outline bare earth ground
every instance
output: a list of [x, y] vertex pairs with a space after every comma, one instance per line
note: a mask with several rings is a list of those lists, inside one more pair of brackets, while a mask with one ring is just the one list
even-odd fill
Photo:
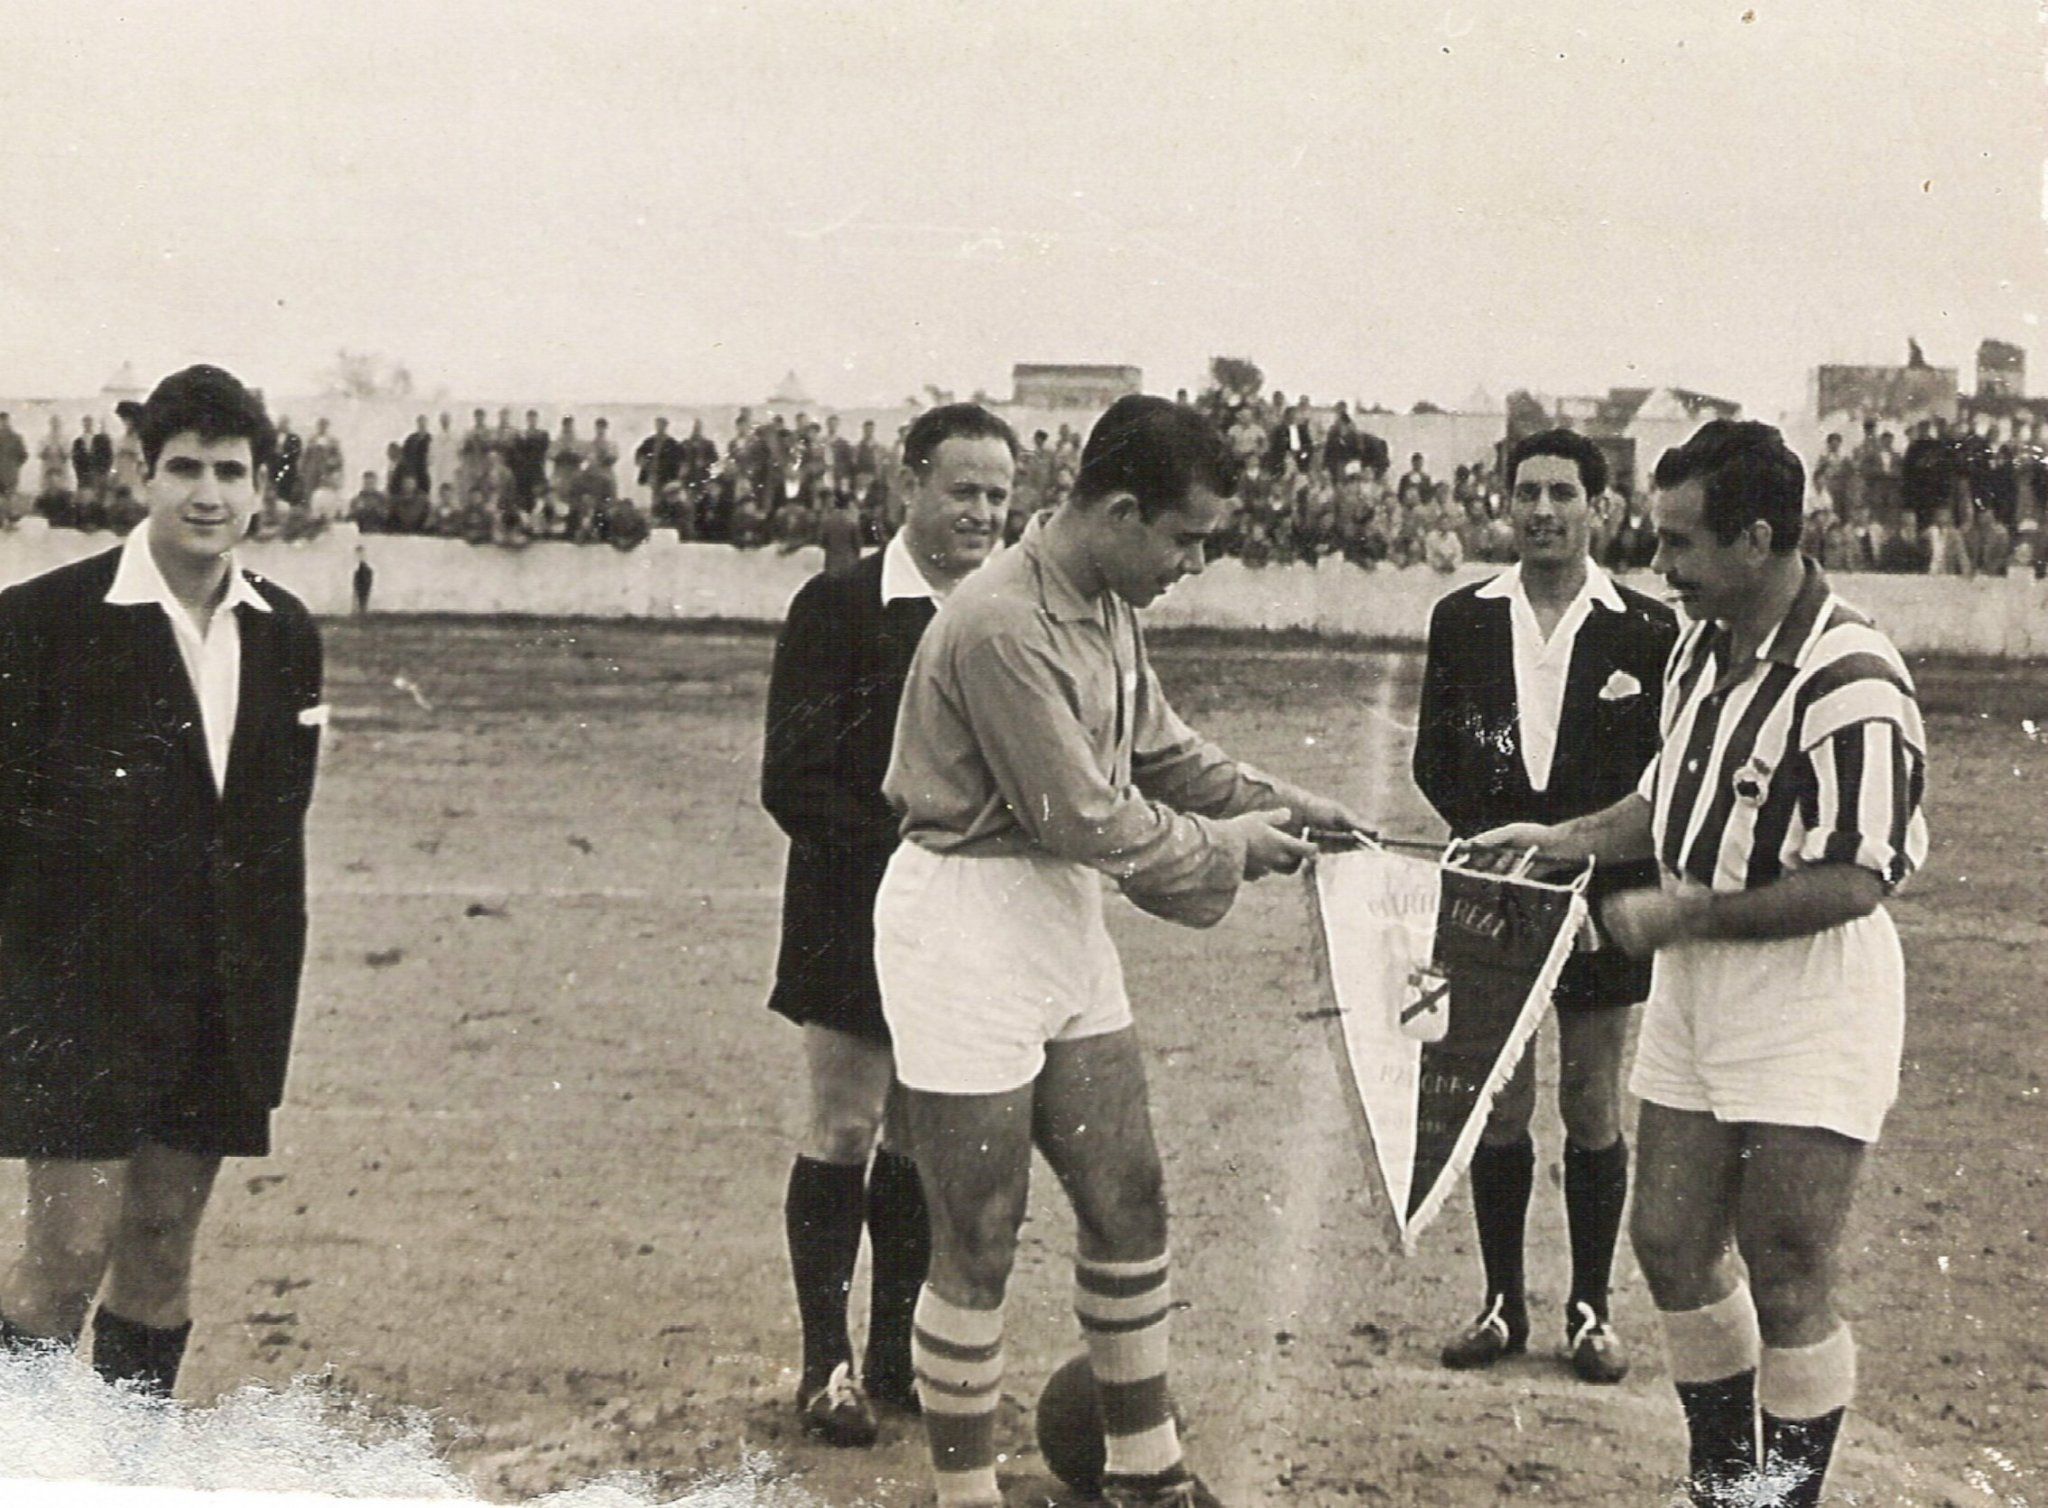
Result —
[[[769, 642], [765, 637], [629, 625], [377, 620], [329, 632], [333, 728], [314, 823], [315, 931], [295, 1067], [274, 1157], [228, 1166], [204, 1240], [187, 1399], [324, 1368], [341, 1394], [431, 1410], [444, 1447], [491, 1496], [515, 1498], [632, 1470], [669, 1492], [757, 1451], [826, 1503], [904, 1505], [925, 1501], [920, 1438], [898, 1421], [874, 1452], [832, 1452], [796, 1438], [789, 1408], [795, 1338], [778, 1211], [799, 1106], [795, 1033], [760, 1007], [772, 959], [782, 842], [754, 798]], [[1468, 1209], [1451, 1207], [1412, 1261], [1389, 1256], [1320, 1022], [1300, 883], [1267, 881], [1215, 932], [1192, 934], [1113, 908], [1143, 1032], [1175, 1209], [1178, 1384], [1197, 1464], [1229, 1501], [1424, 1505], [1660, 1503], [1683, 1447], [1641, 1278], [1623, 1255], [1616, 1313], [1639, 1364], [1619, 1389], [1582, 1388], [1545, 1352], [1476, 1376], [1443, 1373], [1433, 1353], [1478, 1297]], [[1862, 1390], [1835, 1499], [1865, 1504], [2048, 1503], [2042, 978], [2044, 828], [2048, 695], [2040, 667], [1924, 666], [1933, 753], [1934, 862], [1897, 905], [1914, 991], [1904, 1091], [1855, 1216], [1846, 1304], [1863, 1344]], [[1431, 831], [1404, 772], [1418, 660], [1403, 655], [1186, 637], [1160, 646], [1162, 675], [1190, 719], [1254, 762], [1336, 789], [1395, 832]], [[1067, 1303], [1068, 1220], [1044, 1177], [1011, 1300], [1004, 1436], [1018, 1501], [1048, 1501], [1027, 1420], [1036, 1385], [1078, 1345]], [[1535, 1310], [1553, 1315], [1564, 1285], [1555, 1118], [1538, 1132], [1545, 1168], [1531, 1225]], [[19, 1172], [5, 1169], [0, 1242], [14, 1239]]]

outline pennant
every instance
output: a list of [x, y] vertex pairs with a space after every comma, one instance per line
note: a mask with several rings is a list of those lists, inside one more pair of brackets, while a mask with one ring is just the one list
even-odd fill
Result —
[[1469, 1163], [1493, 1099], [1511, 1076], [1550, 1003], [1552, 989], [1586, 918], [1585, 873], [1564, 884], [1470, 868], [1453, 858], [1412, 858], [1369, 843], [1350, 852], [1324, 852], [1312, 864], [1309, 882], [1341, 1078], [1369, 1139], [1399, 1247], [1409, 1254]]

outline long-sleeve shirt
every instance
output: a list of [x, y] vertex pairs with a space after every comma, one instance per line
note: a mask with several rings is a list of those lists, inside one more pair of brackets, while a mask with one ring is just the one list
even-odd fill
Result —
[[1110, 592], [1085, 596], [1043, 547], [1043, 521], [1034, 520], [1016, 545], [967, 579], [938, 614], [912, 661], [883, 792], [902, 817], [902, 837], [939, 854], [1010, 855], [1037, 853], [1095, 868], [1116, 880], [1134, 903], [1160, 917], [1196, 926], [1212, 925], [1228, 911], [1244, 872], [1245, 842], [1214, 819], [1296, 804], [1302, 793], [1232, 760], [1187, 727], [1170, 708], [1148, 659], [1134, 609]]

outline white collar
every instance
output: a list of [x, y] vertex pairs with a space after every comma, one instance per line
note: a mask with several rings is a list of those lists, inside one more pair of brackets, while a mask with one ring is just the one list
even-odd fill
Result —
[[889, 540], [883, 551], [881, 594], [883, 606], [899, 599], [923, 599], [938, 603], [942, 598], [916, 563], [908, 544], [906, 530], [900, 529]]
[[[1589, 558], [1587, 562], [1587, 578], [1573, 602], [1586, 598], [1616, 612], [1626, 612], [1626, 604], [1608, 571]], [[1521, 567], [1518, 563], [1484, 583], [1475, 592], [1476, 597], [1484, 599], [1510, 599], [1520, 596], [1527, 600], [1521, 577]]]
[[[189, 611], [175, 598], [164, 579], [146, 540], [151, 523], [146, 519], [134, 527], [124, 539], [116, 573], [104, 600], [113, 605], [137, 605], [154, 603], [190, 618]], [[228, 558], [227, 590], [216, 611], [229, 611], [244, 604], [265, 612], [273, 611], [270, 604], [257, 592], [231, 552]]]

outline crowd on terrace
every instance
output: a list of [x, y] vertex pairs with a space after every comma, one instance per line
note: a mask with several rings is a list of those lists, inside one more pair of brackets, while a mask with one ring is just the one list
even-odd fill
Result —
[[[649, 433], [622, 442], [600, 416], [585, 433], [570, 416], [545, 425], [540, 411], [474, 410], [468, 427], [419, 414], [411, 431], [388, 442], [378, 465], [353, 475], [326, 418], [303, 435], [284, 417], [256, 536], [301, 539], [343, 519], [367, 533], [435, 535], [503, 546], [549, 539], [632, 548], [656, 528], [744, 549], [824, 546], [830, 566], [884, 541], [900, 521], [892, 496], [903, 430], [880, 436], [872, 419], [846, 435], [837, 416], [740, 410], [726, 436], [711, 437], [698, 419], [680, 436], [659, 416]], [[1385, 442], [1342, 401], [1324, 416], [1305, 397], [1211, 389], [1191, 399], [1221, 425], [1244, 467], [1235, 513], [1212, 548], [1254, 567], [1339, 557], [1364, 568], [1422, 566], [1449, 573], [1465, 562], [1508, 563], [1515, 555], [1496, 449], [1461, 459], [1410, 453], [1397, 468]], [[2038, 562], [2038, 533], [2048, 496], [2048, 452], [2042, 425], [2025, 414], [1922, 420], [1905, 443], [1873, 418], [1853, 446], [1835, 432], [1812, 462], [1808, 549], [1831, 570], [1993, 575]], [[111, 428], [85, 416], [74, 435], [55, 417], [33, 445], [0, 413], [0, 508], [9, 522], [31, 510], [59, 528], [127, 530], [141, 515], [142, 452], [124, 413]], [[1023, 439], [1008, 527], [1013, 539], [1032, 512], [1058, 505], [1072, 484], [1085, 434], [1064, 422]], [[1622, 482], [1595, 501], [1594, 557], [1615, 570], [1647, 569], [1656, 549], [1647, 504]]]

